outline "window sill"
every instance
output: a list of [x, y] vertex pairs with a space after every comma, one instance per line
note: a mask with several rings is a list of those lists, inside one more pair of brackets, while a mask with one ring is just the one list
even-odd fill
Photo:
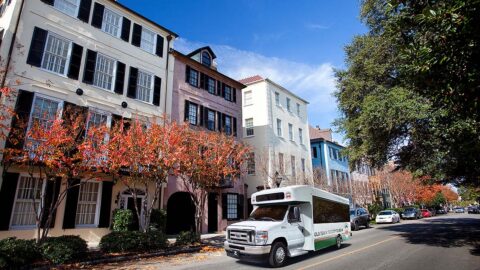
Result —
[[36, 229], [36, 226], [34, 225], [27, 225], [23, 226], [13, 226], [9, 227], [10, 232], [11, 231], [15, 231], [28, 230]]
[[254, 135], [248, 135], [244, 136], [244, 138], [251, 138], [256, 136]]
[[98, 228], [98, 225], [96, 224], [86, 224], [82, 225], [75, 225], [75, 229], [79, 229], [92, 228]]
[[89, 86], [91, 86], [98, 89], [111, 93], [114, 93], [114, 90], [103, 88], [93, 84], [93, 83]]
[[243, 107], [248, 107], [253, 106], [253, 104], [244, 104]]
[[59, 76], [66, 79], [71, 79], [67, 77], [66, 73], [64, 74], [59, 73], [52, 71], [49, 70], [44, 68], [40, 67], [40, 70], [44, 71], [44, 72]]

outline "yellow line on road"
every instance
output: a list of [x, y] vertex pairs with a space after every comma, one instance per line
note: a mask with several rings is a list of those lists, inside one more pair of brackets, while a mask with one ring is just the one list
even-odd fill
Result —
[[369, 245], [362, 248], [357, 249], [340, 255], [321, 261], [304, 267], [299, 268], [298, 270], [301, 270], [314, 267], [327, 262], [331, 261], [356, 253], [360, 252], [373, 247], [384, 243], [395, 239], [399, 238], [399, 236], [396, 236], [383, 240], [374, 244]]

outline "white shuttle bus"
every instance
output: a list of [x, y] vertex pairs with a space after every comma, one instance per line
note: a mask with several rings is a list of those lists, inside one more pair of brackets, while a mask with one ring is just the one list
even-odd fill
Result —
[[348, 240], [351, 236], [349, 209], [349, 203], [347, 199], [319, 189], [308, 186], [290, 186], [280, 188], [270, 189], [254, 193], [251, 197], [254, 208], [247, 221], [233, 224], [227, 227], [227, 236], [224, 244], [227, 255], [241, 260], [252, 261], [268, 261], [271, 266], [276, 267], [282, 266], [288, 258], [305, 254], [310, 251], [316, 251], [331, 246], [341, 247], [342, 242]]

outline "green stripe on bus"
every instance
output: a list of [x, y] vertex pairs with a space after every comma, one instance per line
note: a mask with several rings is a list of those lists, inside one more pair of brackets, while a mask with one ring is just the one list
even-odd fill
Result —
[[317, 250], [325, 248], [336, 244], [336, 237], [333, 237], [331, 238], [319, 240], [315, 240], [315, 250]]

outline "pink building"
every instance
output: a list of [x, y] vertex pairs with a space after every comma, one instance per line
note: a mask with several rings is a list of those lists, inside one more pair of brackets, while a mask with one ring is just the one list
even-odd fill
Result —
[[[175, 50], [171, 52], [175, 59], [173, 80], [173, 91], [171, 119], [177, 121], [185, 121], [195, 126], [216, 132], [224, 132], [241, 140], [241, 133], [242, 106], [241, 91], [245, 86], [237, 81], [217, 71], [214, 51], [209, 47], [204, 47], [185, 55]], [[242, 178], [235, 181], [226, 181], [221, 187], [221, 192], [208, 194], [202, 233], [222, 231], [230, 223], [244, 218], [246, 209], [245, 195], [246, 189]], [[169, 181], [163, 197], [163, 205], [167, 212], [167, 233], [174, 234], [183, 231], [194, 229], [194, 207], [189, 194], [185, 190], [182, 181], [172, 177]]]

